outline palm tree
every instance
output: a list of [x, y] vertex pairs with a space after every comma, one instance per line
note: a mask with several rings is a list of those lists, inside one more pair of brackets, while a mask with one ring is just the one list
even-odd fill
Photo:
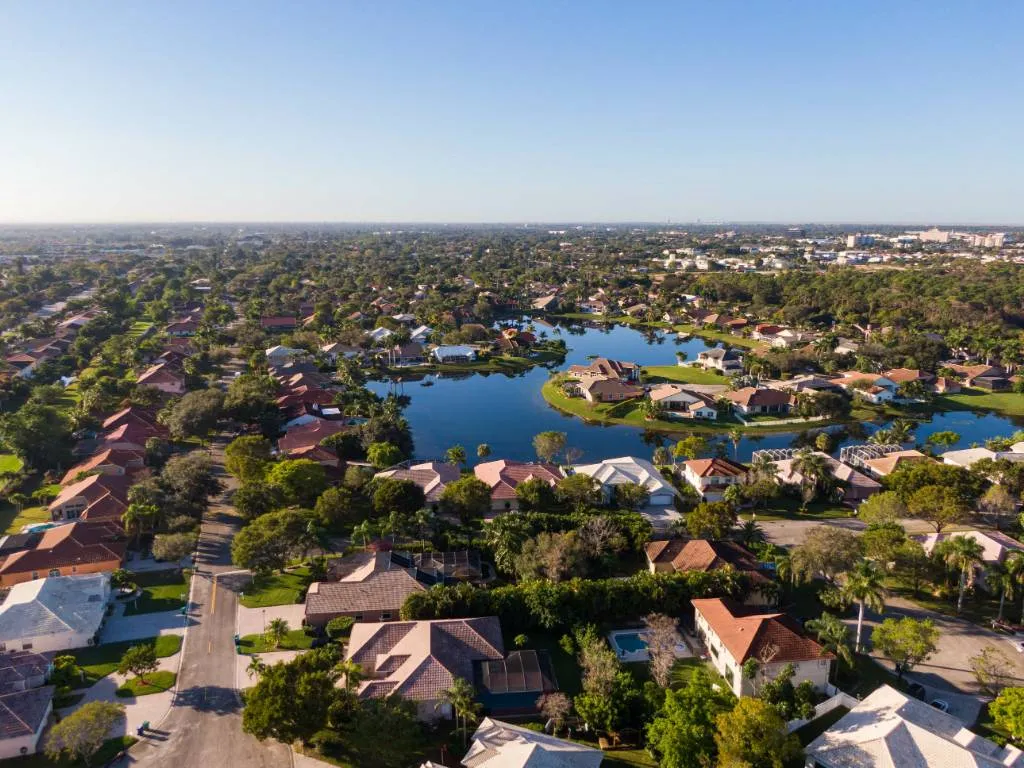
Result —
[[743, 438], [743, 432], [738, 428], [731, 428], [728, 433], [728, 437], [733, 446], [734, 454], [734, 458], [738, 460], [738, 449]]
[[959, 589], [956, 612], [961, 613], [967, 588], [973, 584], [977, 567], [982, 564], [984, 551], [982, 545], [974, 539], [963, 536], [954, 536], [940, 543], [939, 555], [947, 566], [959, 572]]
[[253, 655], [246, 669], [247, 675], [251, 678], [263, 674], [267, 668], [267, 664], [260, 659], [258, 655]]
[[850, 646], [849, 629], [841, 619], [824, 611], [819, 618], [807, 622], [805, 626], [808, 631], [815, 634], [824, 651], [832, 653], [849, 667], [853, 666], [853, 656]]
[[333, 671], [338, 674], [340, 679], [344, 680], [343, 688], [348, 691], [354, 691], [359, 685], [364, 676], [363, 669], [360, 664], [350, 659], [340, 661], [334, 666]]
[[745, 547], [749, 548], [756, 544], [763, 543], [766, 539], [763, 529], [753, 520], [749, 520], [744, 522], [739, 531], [739, 538], [741, 542]]
[[472, 685], [464, 678], [456, 677], [449, 688], [441, 691], [439, 704], [449, 704], [452, 708], [456, 721], [457, 729], [461, 726], [464, 730], [464, 738], [468, 741], [468, 724], [471, 719], [475, 719], [481, 707], [475, 700], [475, 691]]
[[362, 521], [353, 528], [352, 535], [354, 539], [358, 538], [362, 539], [363, 545], [365, 548], [369, 541], [376, 533], [376, 527], [373, 522], [367, 519]]
[[490, 446], [486, 443], [482, 443], [478, 445], [476, 451], [478, 458], [486, 458], [490, 456], [492, 451]]
[[986, 583], [990, 586], [998, 589], [1000, 597], [999, 609], [996, 621], [1002, 622], [1004, 614], [1004, 605], [1007, 598], [1013, 599], [1017, 580], [1015, 575], [1010, 571], [1010, 566], [1013, 561], [1020, 559], [1011, 555], [1005, 562], [995, 562], [988, 565], [985, 575]]
[[801, 486], [805, 508], [808, 503], [816, 498], [822, 490], [826, 489], [833, 477], [830, 463], [826, 457], [809, 449], [801, 449], [792, 461], [792, 469], [801, 476]]
[[884, 610], [884, 597], [883, 576], [882, 572], [872, 561], [862, 560], [846, 575], [842, 590], [845, 596], [859, 604], [856, 637], [856, 652], [862, 652], [862, 630], [865, 607], [879, 613]]
[[760, 452], [754, 457], [750, 465], [751, 475], [758, 479], [770, 479], [775, 477], [777, 470], [775, 464], [767, 453]]
[[159, 512], [156, 506], [149, 504], [131, 503], [122, 515], [121, 521], [126, 533], [135, 538], [136, 547], [143, 532], [154, 525]]
[[446, 462], [457, 467], [465, 463], [467, 459], [466, 452], [463, 446], [459, 445], [455, 445], [446, 450]]
[[273, 644], [275, 649], [279, 648], [281, 643], [287, 636], [290, 630], [288, 622], [283, 618], [278, 617], [273, 619], [268, 623], [266, 633], [266, 639]]

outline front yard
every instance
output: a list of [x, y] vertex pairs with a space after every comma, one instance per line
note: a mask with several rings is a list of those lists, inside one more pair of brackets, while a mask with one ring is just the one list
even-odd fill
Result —
[[273, 574], [269, 576], [254, 578], [253, 582], [240, 597], [241, 604], [248, 608], [260, 608], [299, 603], [302, 592], [309, 586], [310, 574], [308, 567], [298, 567], [282, 573]]
[[144, 684], [138, 677], [133, 677], [116, 689], [115, 695], [120, 698], [129, 698], [164, 692], [173, 688], [177, 677], [176, 673], [169, 671], [157, 671], [146, 675]]
[[191, 570], [168, 569], [166, 570], [141, 572], [133, 574], [132, 577], [141, 590], [141, 595], [127, 603], [124, 614], [125, 616], [177, 610], [183, 607], [187, 600]]
[[309, 635], [302, 629], [295, 629], [289, 631], [281, 641], [280, 645], [275, 646], [274, 642], [264, 634], [252, 634], [241, 637], [238, 644], [238, 651], [242, 654], [258, 654], [276, 651], [305, 650], [311, 648], [314, 637]]
[[126, 650], [133, 646], [148, 644], [153, 644], [157, 658], [172, 656], [180, 651], [182, 643], [182, 637], [178, 635], [163, 635], [154, 638], [105, 644], [76, 650], [69, 652], [76, 658], [76, 663], [84, 673], [84, 678], [76, 687], [85, 689], [116, 670]]

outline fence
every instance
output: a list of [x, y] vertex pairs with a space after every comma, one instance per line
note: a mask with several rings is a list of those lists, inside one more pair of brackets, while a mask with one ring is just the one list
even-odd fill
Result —
[[851, 710], [859, 704], [859, 700], [829, 685], [826, 689], [828, 693], [833, 694], [830, 698], [815, 707], [813, 716], [809, 719], [795, 719], [787, 722], [787, 733], [791, 733], [809, 723], [819, 718], [841, 706]]

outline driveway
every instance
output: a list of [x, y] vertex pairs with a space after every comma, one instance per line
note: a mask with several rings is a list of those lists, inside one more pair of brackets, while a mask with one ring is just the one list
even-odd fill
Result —
[[[915, 667], [906, 677], [925, 686], [928, 693], [928, 702], [938, 697], [950, 703], [950, 712], [969, 725], [974, 724], [984, 699], [971, 669], [970, 659], [987, 647], [993, 647], [1002, 652], [1010, 661], [1016, 685], [1024, 685], [1024, 654], [1017, 652], [1010, 642], [1010, 636], [997, 633], [967, 621], [935, 613], [900, 597], [888, 597], [886, 604], [885, 618], [905, 616], [921, 619], [931, 619], [940, 632], [937, 651], [926, 661]], [[865, 614], [864, 636], [866, 645], [870, 646], [871, 630], [881, 622], [881, 616], [869, 612]], [[873, 657], [890, 671], [895, 671], [892, 663], [872, 653]], [[856, 628], [856, 618], [846, 621], [854, 633]]]
[[270, 621], [276, 618], [282, 618], [287, 621], [290, 629], [301, 629], [305, 609], [304, 604], [289, 604], [264, 608], [246, 608], [239, 603], [237, 615], [237, 633], [241, 636], [263, 633]]
[[108, 643], [149, 638], [167, 634], [183, 635], [187, 625], [196, 623], [194, 619], [182, 615], [179, 610], [128, 616], [123, 615], [124, 606], [120, 605], [113, 616], [108, 618], [100, 633], [100, 643]]

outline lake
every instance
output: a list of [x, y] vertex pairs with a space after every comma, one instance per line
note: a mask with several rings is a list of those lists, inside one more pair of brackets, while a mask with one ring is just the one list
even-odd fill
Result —
[[[491, 445], [492, 458], [535, 459], [532, 436], [548, 429], [567, 433], [567, 446], [583, 451], [583, 462], [626, 455], [650, 458], [661, 437], [630, 426], [588, 424], [577, 417], [565, 415], [546, 404], [540, 389], [550, 375], [547, 368], [537, 367], [517, 376], [472, 374], [463, 378], [431, 377], [434, 386], [424, 387], [418, 382], [395, 383], [372, 382], [367, 386], [381, 396], [393, 390], [411, 397], [411, 403], [404, 413], [413, 430], [417, 458], [441, 459], [449, 446], [464, 445], [471, 463], [476, 463], [476, 446], [482, 442]], [[572, 364], [586, 364], [590, 355], [637, 362], [642, 365], [675, 365], [677, 351], [685, 352], [688, 360], [694, 360], [699, 352], [714, 347], [696, 336], [678, 344], [674, 334], [643, 332], [624, 326], [552, 326], [536, 322], [536, 332], [565, 340], [570, 350], [558, 371]], [[935, 414], [930, 421], [922, 422], [915, 432], [916, 441], [922, 442], [933, 432], [951, 430], [961, 434], [961, 442], [955, 448], [966, 448], [994, 436], [1009, 435], [1024, 422], [1003, 416], [965, 411]], [[746, 462], [755, 449], [792, 447], [797, 432], [745, 436], [738, 448], [738, 458]], [[848, 438], [839, 445], [863, 442], [863, 438]], [[868, 424], [865, 429], [869, 433], [881, 426]], [[729, 443], [728, 452], [731, 457], [734, 449]]]

